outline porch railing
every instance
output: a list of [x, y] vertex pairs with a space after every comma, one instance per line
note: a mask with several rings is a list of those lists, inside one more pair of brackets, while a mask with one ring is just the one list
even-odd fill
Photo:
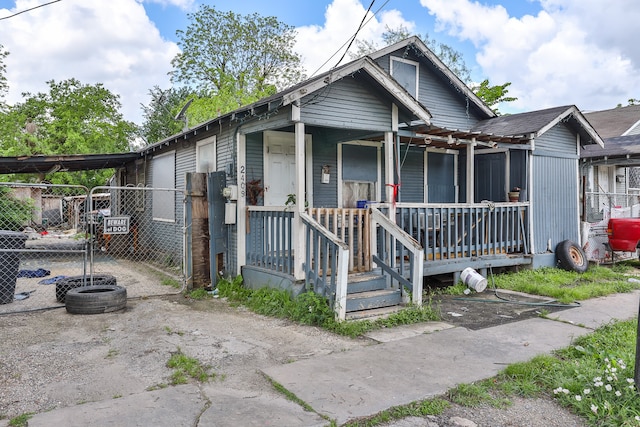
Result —
[[338, 320], [344, 320], [346, 316], [346, 304], [348, 271], [349, 247], [335, 234], [307, 214], [301, 212], [300, 216], [305, 227], [304, 231], [306, 252], [304, 266], [305, 277], [307, 284], [311, 286], [316, 293], [328, 299], [335, 313]]
[[529, 202], [511, 202], [507, 203], [452, 204], [445, 205], [396, 203], [396, 223], [423, 246], [426, 260], [442, 260], [473, 257], [485, 255], [512, 254], [529, 254]]
[[[418, 242], [376, 208], [371, 207], [372, 233], [371, 240], [377, 242], [375, 254], [373, 254], [373, 261], [380, 267], [384, 274], [391, 276], [391, 280], [404, 292], [404, 288], [408, 288], [412, 293], [412, 302], [416, 305], [422, 305], [422, 290], [424, 265], [423, 261], [424, 257], [423, 249]], [[409, 278], [402, 274], [408, 270]]]
[[292, 226], [294, 213], [283, 207], [271, 207], [251, 206], [247, 211], [247, 225], [246, 254], [247, 264], [266, 268], [271, 270], [294, 275], [293, 232]]
[[371, 255], [369, 210], [367, 209], [343, 208], [312, 208], [307, 211], [315, 220], [326, 228], [347, 244], [350, 249], [348, 264], [349, 273], [371, 271]]

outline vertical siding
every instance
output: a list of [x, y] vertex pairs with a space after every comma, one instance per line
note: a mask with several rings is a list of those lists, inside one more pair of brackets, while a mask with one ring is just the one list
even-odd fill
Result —
[[542, 150], [565, 153], [577, 155], [577, 141], [575, 133], [570, 130], [565, 124], [559, 123], [551, 129], [535, 139], [535, 150]]
[[[337, 207], [337, 187], [338, 183], [337, 176], [338, 169], [337, 158], [337, 144], [331, 141], [327, 141], [324, 132], [312, 133], [313, 180], [313, 201], [314, 207]], [[330, 180], [328, 184], [321, 183], [321, 169], [324, 165], [328, 165], [330, 169]]]
[[391, 129], [391, 102], [385, 103], [374, 95], [372, 88], [358, 82], [351, 78], [345, 78], [304, 98], [301, 103], [301, 120], [307, 125], [329, 126], [347, 129], [365, 129], [371, 131], [385, 131]]
[[579, 193], [578, 180], [578, 159], [568, 158], [539, 156], [533, 155], [533, 171], [534, 181], [532, 187], [532, 207], [535, 253], [544, 253], [547, 249], [547, 242], [551, 239], [551, 250], [555, 251], [557, 244], [566, 239], [579, 242], [579, 218], [577, 198]]

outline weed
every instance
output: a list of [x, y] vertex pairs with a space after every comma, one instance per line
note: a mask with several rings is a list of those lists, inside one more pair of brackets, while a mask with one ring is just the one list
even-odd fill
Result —
[[342, 427], [357, 427], [374, 426], [410, 416], [419, 417], [423, 417], [429, 415], [439, 415], [452, 405], [447, 400], [440, 398], [426, 400], [410, 403], [406, 405], [397, 406], [381, 412], [373, 416], [348, 422]]
[[216, 377], [215, 373], [210, 372], [210, 367], [202, 364], [197, 359], [187, 356], [178, 348], [177, 352], [173, 353], [166, 366], [175, 370], [171, 376], [171, 384], [174, 385], [187, 383], [190, 378], [194, 379], [199, 382], [206, 382]]
[[13, 418], [9, 421], [8, 426], [13, 427], [24, 427], [28, 426], [28, 420], [35, 414], [31, 413], [26, 413], [21, 415], [20, 415]]
[[175, 334], [181, 336], [185, 335], [184, 334], [184, 332], [180, 331], [175, 331], [171, 328], [169, 326], [165, 326], [164, 329], [167, 333], [169, 335]]
[[105, 358], [108, 359], [113, 358], [119, 354], [119, 351], [116, 349], [109, 349], [109, 350]]
[[191, 291], [187, 294], [187, 297], [191, 299], [197, 300], [201, 300], [210, 299], [214, 297], [212, 295], [208, 293], [208, 291], [202, 288], [198, 288]]
[[113, 399], [118, 399], [124, 397], [120, 394], [115, 394], [113, 397]]
[[160, 383], [155, 385], [147, 387], [146, 390], [147, 391], [152, 391], [164, 389], [168, 387], [169, 386], [165, 383]]

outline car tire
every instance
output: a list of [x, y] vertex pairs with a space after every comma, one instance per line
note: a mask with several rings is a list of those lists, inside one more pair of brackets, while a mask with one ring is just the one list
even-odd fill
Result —
[[127, 294], [125, 288], [117, 285], [95, 285], [75, 288], [68, 291], [65, 298], [66, 312], [73, 314], [99, 314], [117, 311], [126, 308]]
[[78, 276], [72, 276], [56, 281], [56, 299], [58, 302], [65, 303], [65, 298], [68, 291], [79, 287], [91, 285], [117, 285], [116, 277], [108, 274], [100, 274], [98, 275], [93, 275], [93, 279], [89, 276], [80, 275]]
[[580, 273], [584, 273], [588, 267], [588, 261], [585, 253], [581, 247], [575, 243], [569, 240], [564, 240], [557, 245], [556, 249], [557, 265], [561, 268], [567, 271], [574, 271]]

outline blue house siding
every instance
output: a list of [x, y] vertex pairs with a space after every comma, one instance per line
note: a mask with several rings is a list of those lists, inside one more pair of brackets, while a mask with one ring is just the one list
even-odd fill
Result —
[[[247, 169], [246, 174], [247, 183], [257, 180], [260, 180], [260, 184], [264, 189], [264, 159], [263, 136], [262, 131], [257, 133], [253, 133], [246, 135], [246, 165]], [[257, 205], [263, 205], [263, 201], [261, 197]]]
[[391, 63], [391, 57], [411, 60], [419, 63], [418, 101], [422, 103], [433, 114], [432, 124], [447, 128], [467, 130], [474, 126], [481, 119], [470, 104], [451, 83], [442, 79], [436, 74], [434, 65], [423, 58], [419, 58], [405, 48], [379, 58], [375, 61], [386, 71], [390, 73]]
[[409, 148], [408, 151], [404, 145], [400, 153], [400, 164], [401, 172], [400, 181], [401, 185], [399, 191], [399, 202], [405, 202], [421, 203], [425, 202], [424, 197], [424, 149]]
[[[314, 207], [325, 207], [332, 208], [337, 207], [337, 187], [338, 183], [337, 176], [338, 167], [337, 162], [337, 144], [333, 142], [327, 142], [322, 138], [322, 134], [317, 135], [313, 134], [312, 139], [313, 175], [313, 201]], [[330, 174], [330, 180], [328, 184], [321, 183], [321, 174], [323, 166], [329, 166]]]
[[578, 179], [578, 160], [573, 158], [544, 156], [534, 155], [532, 160], [533, 164], [533, 182], [531, 191], [535, 254], [546, 253], [550, 241], [550, 249], [554, 252], [557, 244], [564, 240], [569, 239], [579, 243], [579, 219], [578, 204], [575, 196], [579, 192]]
[[542, 150], [565, 153], [576, 155], [578, 154], [577, 149], [576, 135], [567, 126], [562, 123], [559, 123], [551, 129], [535, 139], [535, 150]]
[[391, 129], [391, 101], [387, 104], [381, 101], [378, 97], [374, 96], [371, 88], [359, 83], [352, 79], [345, 78], [324, 89], [320, 92], [306, 97], [302, 99], [301, 121], [308, 125], [326, 126], [374, 131], [386, 131]]

